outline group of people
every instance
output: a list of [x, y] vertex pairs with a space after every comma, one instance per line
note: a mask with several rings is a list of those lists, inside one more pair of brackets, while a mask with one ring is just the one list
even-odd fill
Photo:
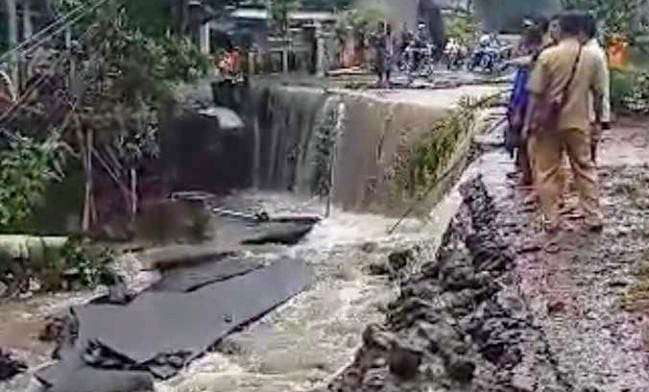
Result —
[[[508, 114], [509, 126], [506, 139], [509, 148], [517, 151], [517, 163], [522, 175], [523, 184], [531, 187], [533, 192], [527, 202], [540, 202], [546, 230], [552, 234], [571, 227], [562, 217], [567, 181], [567, 173], [571, 171], [587, 227], [592, 230], [601, 230], [603, 226], [603, 216], [600, 206], [596, 172], [598, 143], [602, 130], [610, 128], [609, 74], [606, 53], [597, 40], [597, 20], [589, 14], [575, 11], [566, 11], [549, 20], [537, 20], [527, 26], [522, 47], [527, 56], [518, 60], [519, 71], [516, 77]], [[569, 162], [569, 169], [563, 167], [566, 156]]]
[[[375, 55], [375, 59], [374, 70], [378, 77], [379, 84], [385, 86], [389, 85], [393, 67], [400, 61], [406, 61], [406, 54], [409, 49], [422, 49], [429, 45], [431, 40], [427, 25], [419, 22], [416, 34], [409, 30], [405, 24], [402, 29], [400, 37], [393, 35], [392, 26], [388, 23], [378, 22], [377, 29], [371, 38], [371, 45], [374, 49]], [[420, 59], [420, 54], [415, 51], [413, 60], [416, 64]]]

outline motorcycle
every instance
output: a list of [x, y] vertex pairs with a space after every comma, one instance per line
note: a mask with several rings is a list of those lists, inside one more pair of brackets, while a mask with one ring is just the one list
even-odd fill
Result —
[[446, 64], [448, 70], [455, 70], [460, 69], [463, 65], [465, 61], [467, 51], [465, 47], [452, 41], [447, 44], [447, 45], [444, 51], [444, 61]]
[[478, 68], [487, 73], [502, 72], [507, 65], [507, 62], [511, 57], [513, 50], [511, 46], [507, 45], [496, 47], [497, 46], [481, 47], [477, 48], [473, 53], [468, 65], [468, 70], [473, 71]]
[[425, 46], [417, 45], [419, 46], [410, 45], [406, 48], [403, 54], [405, 58], [402, 62], [401, 70], [407, 77], [410, 83], [412, 83], [416, 77], [424, 77], [429, 80], [433, 77], [434, 71], [434, 62], [435, 46], [431, 44], [426, 44]]

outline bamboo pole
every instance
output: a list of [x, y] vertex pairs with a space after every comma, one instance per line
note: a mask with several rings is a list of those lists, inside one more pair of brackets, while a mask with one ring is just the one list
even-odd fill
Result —
[[[18, 21], [16, 0], [5, 0], [7, 16], [8, 36], [8, 43], [11, 50], [18, 44]], [[16, 53], [12, 52], [10, 60], [10, 68], [11, 70], [10, 75], [14, 83], [14, 85], [19, 86], [20, 84], [18, 80], [18, 57]]]
[[137, 183], [137, 173], [135, 168], [131, 168], [130, 172], [131, 180], [131, 218], [133, 222], [136, 218], [138, 207]]
[[88, 129], [85, 136], [85, 154], [84, 156], [86, 176], [85, 191], [84, 206], [82, 222], [82, 232], [88, 232], [92, 224], [93, 216], [96, 215], [96, 211], [93, 205], [93, 199], [92, 195], [93, 189], [93, 171], [92, 166], [93, 136], [93, 131]]

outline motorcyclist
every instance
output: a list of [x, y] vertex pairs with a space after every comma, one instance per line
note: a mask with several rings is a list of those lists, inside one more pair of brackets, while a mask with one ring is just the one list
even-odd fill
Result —
[[430, 41], [430, 35], [427, 27], [425, 23], [424, 24], [423, 22], [418, 24], [418, 31], [417, 31], [415, 43], [417, 47], [425, 47]]
[[414, 41], [415, 37], [414, 33], [409, 29], [405, 22], [402, 27], [400, 38], [399, 47], [398, 57], [399, 67], [401, 68], [407, 59], [407, 50], [411, 45]]
[[418, 24], [417, 32], [411, 45], [411, 48], [414, 49], [411, 55], [413, 56], [413, 62], [412, 62], [414, 69], [418, 69], [421, 61], [423, 57], [423, 53], [428, 47], [431, 41], [429, 32], [426, 24], [422, 22]]
[[450, 38], [447, 43], [444, 49], [444, 54], [448, 63], [448, 68], [458, 65], [461, 61], [465, 54], [465, 48], [454, 38]]

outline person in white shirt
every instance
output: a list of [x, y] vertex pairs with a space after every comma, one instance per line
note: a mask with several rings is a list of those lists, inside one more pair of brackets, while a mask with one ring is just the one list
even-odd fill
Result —
[[[593, 161], [596, 162], [598, 145], [601, 140], [603, 130], [609, 130], [611, 121], [610, 84], [610, 72], [607, 66], [603, 76], [605, 79], [604, 88], [599, 97], [595, 97], [591, 92], [590, 99], [590, 119], [593, 130], [592, 134], [591, 153]], [[599, 43], [597, 38], [598, 32], [596, 19], [592, 15], [588, 15], [584, 23], [584, 27], [582, 32], [584, 44], [583, 50], [591, 52], [599, 58], [606, 64], [608, 64], [607, 56], [605, 51]], [[597, 118], [599, 113], [601, 113], [601, 118]]]

